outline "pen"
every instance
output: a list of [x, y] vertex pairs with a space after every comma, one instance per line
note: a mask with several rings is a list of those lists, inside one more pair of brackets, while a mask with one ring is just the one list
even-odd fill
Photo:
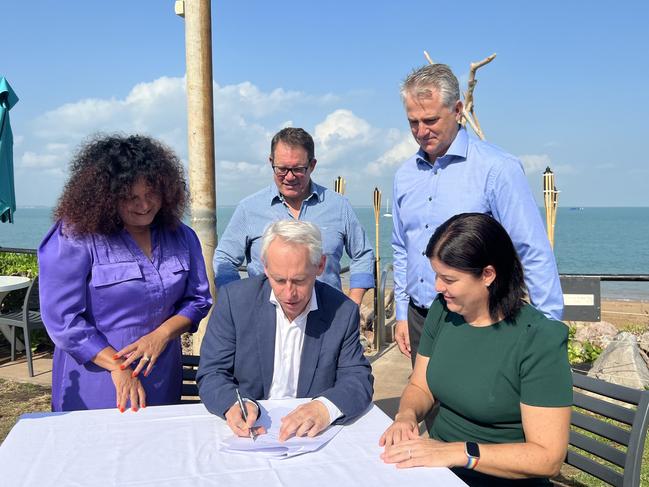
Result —
[[[236, 390], [237, 401], [241, 411], [242, 415], [243, 418], [246, 423], [248, 418], [246, 409], [238, 388], [234, 389]], [[257, 439], [257, 434], [255, 433], [253, 427], [249, 428], [250, 433], [250, 437], [251, 437], [253, 441]]]

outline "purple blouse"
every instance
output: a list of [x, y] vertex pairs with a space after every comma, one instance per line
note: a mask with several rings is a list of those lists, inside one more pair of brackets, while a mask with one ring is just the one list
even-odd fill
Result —
[[[192, 229], [182, 223], [175, 231], [152, 227], [152, 259], [147, 258], [126, 230], [111, 236], [93, 235], [78, 238], [62, 233], [62, 222], [57, 222], [46, 235], [38, 250], [41, 312], [48, 332], [55, 345], [52, 384], [52, 411], [116, 408], [116, 392], [110, 373], [90, 360], [109, 345], [118, 350], [152, 331], [173, 315], [183, 315], [192, 321], [192, 333], [210, 309], [212, 302], [199, 240]], [[178, 403], [181, 395], [182, 377], [180, 337], [168, 343], [148, 377], [139, 376], [145, 390], [147, 406]]]

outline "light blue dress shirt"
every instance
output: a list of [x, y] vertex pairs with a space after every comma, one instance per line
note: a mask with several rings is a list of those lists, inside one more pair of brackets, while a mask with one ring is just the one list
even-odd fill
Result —
[[[374, 254], [368, 239], [347, 198], [311, 181], [311, 193], [302, 203], [298, 219], [317, 224], [322, 233], [323, 243], [323, 251], [327, 258], [324, 272], [318, 279], [340, 290], [342, 288], [340, 276], [340, 261], [344, 250], [350, 258], [350, 288], [372, 288], [374, 284], [373, 273]], [[294, 219], [275, 184], [241, 200], [220, 240], [214, 256], [215, 283], [217, 288], [232, 281], [239, 279], [238, 267], [246, 261], [249, 277], [263, 274], [264, 270], [261, 258], [261, 238], [266, 227], [275, 220]]]
[[428, 308], [437, 294], [435, 290], [435, 274], [425, 253], [426, 246], [436, 228], [450, 217], [460, 213], [477, 212], [489, 214], [499, 221], [508, 232], [521, 259], [532, 304], [547, 316], [556, 319], [562, 319], [563, 299], [556, 263], [535, 201], [519, 160], [496, 146], [470, 137], [465, 128], [461, 128], [445, 155], [439, 158], [432, 164], [427, 161], [425, 152], [421, 149], [401, 166], [395, 175], [393, 199], [393, 228], [392, 243], [394, 254], [394, 276], [397, 320], [406, 320], [409, 297], [418, 306]]

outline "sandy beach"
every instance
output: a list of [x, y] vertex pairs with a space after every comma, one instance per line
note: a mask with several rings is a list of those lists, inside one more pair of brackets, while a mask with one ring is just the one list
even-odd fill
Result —
[[640, 301], [634, 300], [602, 300], [601, 307], [602, 311], [601, 316], [602, 321], [607, 321], [613, 324], [619, 329], [625, 329], [636, 332], [649, 328], [649, 300], [644, 300]]

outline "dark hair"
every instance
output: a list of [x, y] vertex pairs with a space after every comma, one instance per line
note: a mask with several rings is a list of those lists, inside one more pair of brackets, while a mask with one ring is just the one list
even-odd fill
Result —
[[101, 234], [107, 235], [115, 233], [123, 227], [118, 214], [118, 201], [128, 197], [133, 184], [142, 179], [161, 195], [161, 207], [153, 222], [174, 229], [183, 216], [188, 198], [187, 186], [184, 178], [182, 164], [173, 151], [158, 141], [143, 135], [106, 135], [98, 134], [88, 139], [80, 148], [70, 164], [70, 175], [54, 212], [55, 218], [64, 221], [67, 230], [76, 235]]
[[314, 143], [313, 139], [310, 134], [301, 128], [288, 127], [281, 130], [276, 134], [274, 136], [271, 142], [271, 157], [274, 157], [275, 146], [280, 142], [292, 147], [302, 147], [307, 153], [308, 160], [307, 163], [311, 163], [315, 156]]
[[477, 277], [481, 276], [484, 268], [490, 265], [496, 270], [496, 276], [489, 288], [488, 306], [491, 319], [498, 320], [500, 315], [506, 320], [511, 321], [523, 305], [526, 292], [523, 269], [511, 239], [500, 223], [488, 215], [480, 213], [464, 213], [452, 217], [436, 229], [426, 248], [426, 256], [430, 259], [436, 258], [447, 266], [469, 273]]

